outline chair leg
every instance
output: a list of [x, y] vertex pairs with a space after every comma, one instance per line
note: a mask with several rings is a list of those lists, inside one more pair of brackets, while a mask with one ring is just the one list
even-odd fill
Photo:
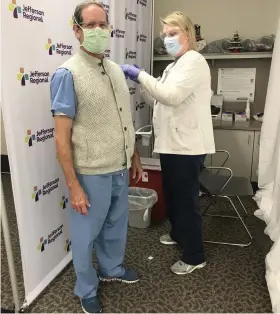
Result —
[[250, 238], [251, 241], [252, 239], [252, 237], [243, 219], [239, 213], [237, 209], [232, 201], [230, 197], [226, 196], [228, 197], [224, 197], [227, 198], [229, 200], [232, 206], [237, 214], [243, 225], [247, 233]]
[[244, 205], [239, 196], [237, 196], [237, 198], [244, 211], [247, 216], [248, 216], [248, 213]]
[[250, 241], [249, 242], [244, 244], [242, 243], [232, 243], [228, 242], [212, 241], [203, 241], [206, 243], [216, 244], [229, 245], [233, 246], [246, 247], [250, 245], [251, 244], [252, 236], [245, 223], [238, 211], [236, 207], [232, 201], [230, 197], [226, 196], [219, 196], [228, 199], [233, 208], [236, 213], [238, 217], [229, 217], [229, 216], [226, 218], [239, 218], [246, 232], [250, 239]]
[[218, 209], [220, 205], [220, 198], [219, 198], [216, 196], [211, 196], [211, 200], [212, 199], [214, 200], [206, 207], [202, 213], [202, 217], [205, 216], [214, 217], [229, 218], [236, 219], [240, 219], [236, 216], [229, 215], [213, 214], [209, 214], [207, 213], [209, 209], [212, 205], [217, 205]]

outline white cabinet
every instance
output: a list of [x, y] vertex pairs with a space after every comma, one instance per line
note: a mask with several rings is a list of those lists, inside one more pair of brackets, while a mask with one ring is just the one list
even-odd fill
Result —
[[259, 161], [260, 140], [261, 133], [260, 131], [256, 131], [255, 133], [253, 151], [252, 165], [251, 176], [251, 181], [254, 182], [258, 182], [258, 177], [257, 173]]
[[[233, 176], [240, 176], [245, 177], [251, 180], [251, 176], [252, 160], [254, 145], [254, 131], [229, 130], [219, 129], [215, 129], [214, 132], [216, 150], [226, 150], [230, 153], [230, 157], [225, 166], [230, 168], [233, 172]], [[212, 156], [212, 166], [221, 166], [225, 157], [223, 153], [217, 153]]]
[[[259, 160], [260, 134], [262, 133], [259, 131], [253, 131], [225, 129], [214, 129], [214, 133], [215, 143], [216, 150], [227, 150], [230, 154], [230, 158], [223, 167], [228, 167], [233, 171], [233, 175], [236, 176], [245, 177], [252, 182], [258, 182], [257, 172]], [[211, 155], [207, 155], [204, 164], [206, 166], [221, 166], [225, 160], [227, 156], [225, 153], [218, 153]], [[153, 156], [154, 158], [157, 156]]]

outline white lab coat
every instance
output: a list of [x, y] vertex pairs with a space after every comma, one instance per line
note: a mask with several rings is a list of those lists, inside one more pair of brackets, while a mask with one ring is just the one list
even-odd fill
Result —
[[146, 102], [154, 106], [153, 119], [153, 123], [155, 138], [154, 152], [165, 154], [194, 155], [207, 154], [211, 154], [215, 152], [215, 148], [211, 112], [211, 76], [209, 67], [204, 57], [198, 52], [191, 50], [186, 53], [166, 68], [161, 78], [157, 79], [151, 76], [144, 71], [140, 72], [138, 79], [143, 88], [141, 94]]

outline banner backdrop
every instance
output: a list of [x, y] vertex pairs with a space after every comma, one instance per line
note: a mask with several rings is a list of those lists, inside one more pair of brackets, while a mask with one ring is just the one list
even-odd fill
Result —
[[[56, 158], [53, 121], [50, 111], [50, 78], [55, 69], [75, 53], [79, 47], [72, 30], [73, 21], [72, 17], [75, 7], [80, 1], [74, 0], [51, 1], [47, 0], [1, 0], [2, 44], [2, 70], [1, 74], [2, 88], [2, 104], [15, 203], [19, 232], [25, 289], [26, 305], [29, 305], [50, 282], [71, 260], [71, 243], [67, 220], [66, 208], [69, 198], [62, 171]], [[104, 0], [103, 3], [108, 13], [112, 27], [110, 48], [106, 52], [106, 57], [118, 63], [135, 63], [149, 71], [151, 50], [151, 16], [152, 0]], [[148, 106], [144, 106], [139, 97], [139, 87], [134, 83], [128, 81], [131, 97], [131, 106], [135, 128], [139, 128], [149, 122]]]

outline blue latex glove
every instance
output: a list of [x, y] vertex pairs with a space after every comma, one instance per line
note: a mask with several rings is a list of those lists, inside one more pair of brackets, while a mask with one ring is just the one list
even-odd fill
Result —
[[132, 80], [136, 82], [138, 82], [138, 78], [140, 71], [140, 69], [134, 65], [124, 64], [125, 65], [121, 65], [121, 67], [126, 77], [126, 78], [130, 78]]

